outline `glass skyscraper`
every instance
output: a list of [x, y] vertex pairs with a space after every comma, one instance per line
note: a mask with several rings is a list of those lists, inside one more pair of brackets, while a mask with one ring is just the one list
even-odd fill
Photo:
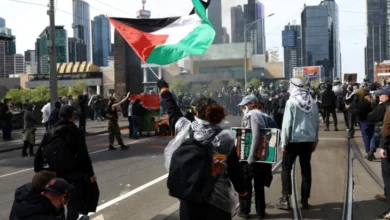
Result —
[[[92, 61], [92, 51], [90, 25], [91, 24], [90, 17], [90, 9], [89, 5], [86, 1], [82, 0], [73, 0], [73, 24], [72, 26], [74, 30], [74, 37], [78, 39], [82, 39], [86, 45], [87, 49], [87, 61], [90, 62]], [[80, 32], [80, 30], [83, 30], [83, 33]]]
[[266, 48], [265, 28], [264, 9], [264, 5], [260, 2], [257, 0], [248, 0], [248, 4], [244, 4], [244, 17], [245, 23], [246, 25], [251, 23], [257, 21], [255, 24], [251, 25], [248, 29], [246, 33], [247, 35], [247, 41], [252, 43], [253, 47], [253, 54], [265, 54]]
[[213, 43], [214, 44], [221, 44], [222, 42], [223, 29], [222, 26], [222, 0], [212, 0], [208, 8], [208, 17], [214, 28], [216, 33]]
[[[49, 74], [50, 68], [49, 61], [49, 57], [47, 41], [49, 38], [50, 29], [48, 26], [40, 35], [38, 39], [37, 40], [36, 47], [38, 67], [39, 67], [38, 72], [40, 74]], [[55, 46], [56, 44], [57, 63], [67, 63], [68, 61], [68, 43], [67, 32], [64, 28], [64, 26], [56, 26], [56, 39]]]
[[292, 24], [291, 26], [289, 22], [289, 24], [285, 26], [284, 30], [282, 32], [282, 44], [284, 48], [284, 74], [286, 79], [288, 79], [292, 78], [293, 70], [296, 67], [302, 67], [302, 43], [301, 26], [299, 25]]
[[244, 42], [244, 28], [245, 24], [243, 7], [240, 5], [231, 8], [231, 34], [232, 42], [235, 43], [240, 42]]
[[5, 27], [5, 19], [4, 19], [0, 17], [0, 28], [3, 27]]
[[339, 31], [340, 33], [339, 24], [339, 11], [337, 3], [333, 0], [325, 0], [320, 3], [320, 5], [326, 6], [327, 9], [329, 14], [332, 19], [332, 23], [333, 35], [332, 37], [334, 49], [334, 58], [333, 56], [334, 62], [333, 60], [334, 66], [334, 72], [333, 76], [335, 77], [339, 77], [341, 79], [342, 75], [341, 68], [341, 53], [340, 48]]
[[108, 66], [108, 58], [110, 54], [111, 41], [110, 24], [107, 17], [103, 15], [99, 15], [94, 18], [93, 26], [92, 30], [93, 30], [92, 36], [93, 38], [93, 64], [99, 66]]
[[335, 75], [335, 61], [336, 51], [333, 38], [334, 34], [334, 27], [333, 22], [335, 22], [329, 14], [328, 6], [324, 5], [317, 6], [306, 6], [304, 10], [301, 15], [302, 33], [302, 47], [303, 66], [323, 66], [324, 68], [326, 80], [332, 81]]
[[390, 30], [387, 26], [388, 19], [387, 18], [388, 12], [387, 1], [381, 0], [367, 0], [367, 29], [366, 64], [366, 69], [369, 80], [372, 81], [374, 80], [374, 66], [375, 62], [380, 63], [386, 60], [390, 57], [390, 50], [386, 47], [390, 45], [388, 45], [390, 33], [389, 34], [386, 32]]

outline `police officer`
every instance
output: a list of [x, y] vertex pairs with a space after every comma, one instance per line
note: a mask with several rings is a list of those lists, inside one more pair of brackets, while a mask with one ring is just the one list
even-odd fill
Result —
[[130, 94], [129, 92], [126, 97], [118, 103], [115, 103], [116, 99], [113, 97], [111, 97], [107, 107], [107, 111], [106, 113], [109, 120], [108, 126], [109, 138], [109, 150], [115, 150], [117, 149], [113, 147], [114, 141], [114, 137], [116, 138], [118, 143], [121, 147], [122, 150], [126, 150], [130, 148], [124, 144], [122, 139], [120, 130], [118, 122], [118, 116], [116, 107], [119, 106], [129, 98]]

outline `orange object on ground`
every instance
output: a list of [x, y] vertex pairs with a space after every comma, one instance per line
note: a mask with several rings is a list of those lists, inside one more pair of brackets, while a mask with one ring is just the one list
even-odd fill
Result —
[[129, 100], [134, 101], [137, 99], [140, 99], [143, 104], [143, 108], [144, 107], [148, 109], [160, 109], [160, 98], [158, 94], [141, 94], [139, 95], [130, 95]]

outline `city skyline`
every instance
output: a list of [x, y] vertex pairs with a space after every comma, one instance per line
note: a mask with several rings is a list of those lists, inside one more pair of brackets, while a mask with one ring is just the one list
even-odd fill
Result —
[[[365, 34], [366, 26], [365, 1], [357, 2], [350, 0], [338, 1], [340, 13], [340, 32], [341, 52], [343, 56], [342, 72], [358, 72], [360, 81], [364, 76], [364, 48], [366, 44], [366, 38]], [[47, 7], [44, 6], [32, 5], [9, 1], [0, 1], [0, 7], [8, 9], [1, 15], [7, 20], [7, 26], [13, 28], [13, 33], [17, 38], [17, 52], [22, 53], [26, 50], [34, 48], [34, 42], [40, 31], [45, 28], [48, 24], [49, 19], [46, 13]], [[283, 55], [281, 33], [285, 25], [293, 20], [299, 20], [303, 8], [304, 0], [275, 2], [274, 0], [262, 0], [265, 7], [265, 16], [275, 12], [275, 16], [266, 19], [265, 24], [267, 43], [267, 48], [279, 47], [281, 50], [281, 58]], [[96, 1], [89, 1], [91, 13], [90, 18], [103, 13], [108, 16], [127, 17], [135, 17], [138, 10], [142, 8], [142, 2], [137, 0], [133, 2], [129, 2], [124, 0], [113, 0], [108, 3], [111, 7]], [[192, 10], [191, 1], [167, 0], [163, 3], [158, 0], [147, 0], [146, 9], [152, 11], [152, 18], [183, 15]], [[64, 25], [69, 33], [73, 33], [71, 25], [72, 23], [72, 0], [67, 0], [63, 1], [58, 1], [56, 17], [56, 25]], [[246, 4], [247, 0], [224, 0], [222, 6], [222, 26], [227, 28], [227, 32], [231, 36], [230, 8], [237, 5], [242, 5]], [[21, 21], [14, 12], [16, 9], [27, 16], [31, 18], [26, 26], [26, 21]], [[320, 0], [307, 0], [306, 5], [318, 5]], [[182, 10], [174, 10], [173, 4]], [[45, 6], [47, 2], [42, 1]]]

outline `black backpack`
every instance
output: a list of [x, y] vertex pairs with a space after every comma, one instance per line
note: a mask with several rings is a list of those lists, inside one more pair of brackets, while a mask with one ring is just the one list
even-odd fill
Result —
[[[212, 175], [213, 157], [213, 148], [212, 144], [203, 145], [193, 139], [193, 132], [190, 130], [190, 139], [182, 144], [172, 155], [167, 182], [167, 187], [168, 187], [170, 196], [183, 200], [199, 203], [205, 202], [209, 197], [214, 186], [215, 180], [218, 178]], [[213, 138], [221, 132], [222, 131], [216, 131]]]
[[77, 155], [72, 154], [69, 149], [69, 141], [59, 135], [59, 130], [62, 127], [54, 128], [47, 133], [49, 140], [42, 148], [42, 154], [44, 161], [44, 163], [48, 165], [49, 170], [62, 173], [67, 173], [72, 172], [77, 165], [77, 159], [76, 161]]

